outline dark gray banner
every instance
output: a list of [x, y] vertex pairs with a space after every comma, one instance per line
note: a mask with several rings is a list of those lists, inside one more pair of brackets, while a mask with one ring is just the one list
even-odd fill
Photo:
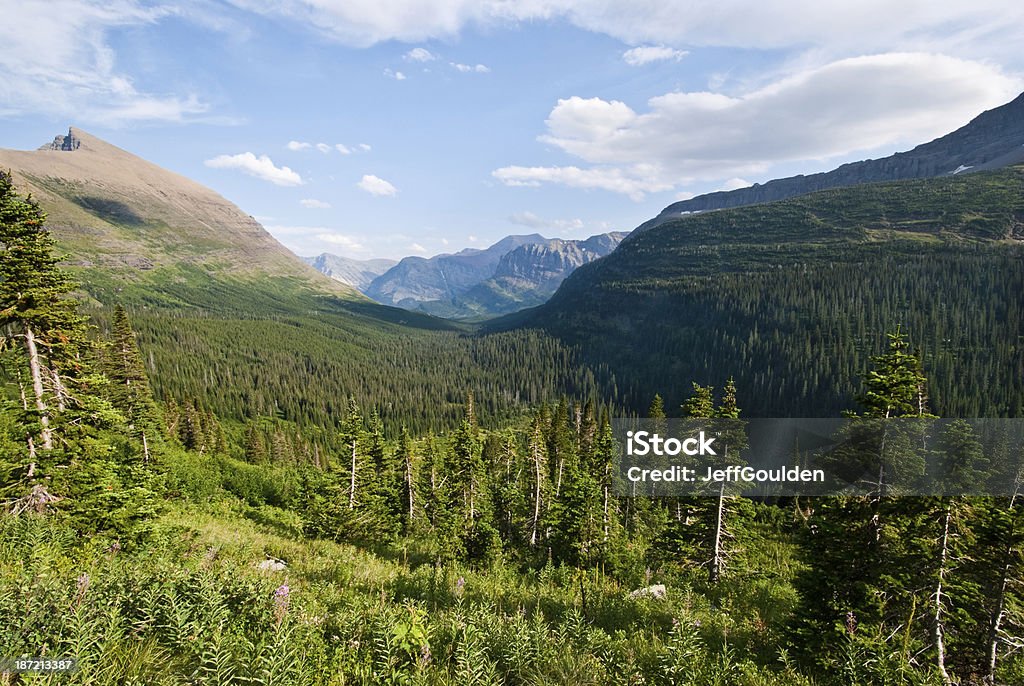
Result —
[[873, 495], [880, 496], [1008, 496], [1022, 488], [1024, 460], [1024, 419], [784, 419], [615, 419], [612, 424], [617, 450], [617, 490], [620, 495], [661, 497], [729, 494], [753, 496]]

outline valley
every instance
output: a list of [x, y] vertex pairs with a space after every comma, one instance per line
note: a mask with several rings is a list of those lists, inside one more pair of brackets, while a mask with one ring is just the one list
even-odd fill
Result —
[[[0, 665], [3, 683], [150, 684], [736, 684], [763, 686], [1010, 684], [1024, 680], [1024, 558], [1019, 429], [986, 432], [946, 418], [1019, 418], [1024, 404], [1024, 166], [1015, 166], [999, 145], [953, 134], [921, 148], [941, 161], [910, 178], [864, 178], [764, 202], [746, 197], [690, 212], [674, 205], [636, 230], [569, 240], [514, 234], [485, 249], [389, 262], [293, 255], [254, 219], [213, 191], [74, 128], [40, 151], [0, 151], [0, 500], [0, 617], [0, 643], [22, 658], [38, 655], [74, 658], [75, 673], [30, 677]], [[875, 483], [864, 493], [745, 498], [726, 487], [681, 497], [629, 490], [612, 420], [684, 418], [725, 428], [699, 440], [735, 462], [745, 439], [733, 427], [741, 417], [841, 417], [869, 424], [899, 417], [932, 432], [927, 462], [917, 451], [926, 441], [893, 429], [863, 452]], [[921, 479], [932, 463], [948, 467], [955, 490], [904, 497], [882, 464]], [[987, 161], [936, 154], [950, 140], [982, 150]], [[960, 159], [979, 163], [972, 173], [933, 173]], [[699, 473], [740, 475], [741, 465], [721, 463]]]

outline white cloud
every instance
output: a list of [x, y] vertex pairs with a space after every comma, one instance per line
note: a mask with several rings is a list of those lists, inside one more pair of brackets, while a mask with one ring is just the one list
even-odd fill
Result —
[[467, 240], [472, 243], [474, 243], [478, 241], [479, 240], [477, 236], [473, 235], [467, 235]]
[[332, 149], [330, 145], [320, 142], [322, 143], [317, 143], [315, 147], [322, 153], [326, 154], [330, 152]]
[[436, 56], [429, 51], [421, 47], [417, 47], [412, 49], [405, 54], [405, 59], [417, 62], [426, 62], [435, 60]]
[[229, 169], [236, 169], [253, 176], [280, 186], [295, 186], [304, 184], [301, 176], [286, 166], [277, 167], [268, 156], [262, 155], [258, 157], [250, 151], [234, 155], [221, 155], [205, 161], [205, 165], [212, 168]]
[[364, 175], [357, 185], [359, 188], [375, 196], [394, 196], [397, 192], [396, 187], [389, 182], [374, 175]]
[[600, 189], [624, 194], [637, 201], [642, 200], [647, 193], [671, 190], [674, 182], [661, 180], [661, 171], [649, 165], [639, 164], [629, 168], [607, 167], [594, 167], [586, 169], [575, 166], [535, 167], [509, 166], [492, 171], [493, 176], [506, 185], [511, 186], [539, 186], [543, 183], [553, 183], [581, 189]]
[[132, 75], [118, 66], [117, 56], [106, 37], [111, 29], [152, 25], [177, 12], [170, 7], [149, 7], [133, 0], [30, 1], [5, 3], [0, 35], [0, 115], [44, 114], [48, 116], [115, 126], [148, 121], [183, 122], [199, 120], [210, 108], [197, 94], [148, 92], [138, 88]]
[[336, 252], [339, 247], [349, 254], [364, 255], [369, 252], [367, 248], [359, 238], [332, 228], [320, 226], [280, 225], [269, 224], [264, 227], [277, 239], [298, 255], [309, 255], [327, 251]]
[[658, 61], [674, 60], [678, 61], [689, 52], [664, 46], [640, 46], [626, 51], [622, 55], [625, 62], [632, 66], [639, 66]]
[[564, 21], [583, 29], [608, 35], [633, 45], [714, 46], [775, 49], [784, 47], [825, 48], [834, 55], [895, 50], [973, 49], [975, 57], [1000, 50], [1005, 58], [1017, 59], [1017, 46], [1024, 40], [1024, 5], [1017, 0], [894, 2], [888, 0], [779, 0], [761, 3], [740, 0], [637, 0], [616, 3], [605, 0], [531, 0], [523, 3], [504, 0], [255, 0], [232, 0], [236, 5], [264, 14], [288, 17], [348, 45], [363, 47], [390, 40], [416, 42], [436, 38], [455, 38], [466, 26], [486, 27], [536, 21]]
[[566, 219], [547, 219], [540, 217], [532, 212], [525, 211], [512, 214], [507, 218], [511, 223], [539, 230], [553, 230], [563, 234], [584, 228], [584, 223], [580, 218]]
[[372, 147], [368, 144], [364, 143], [360, 143], [358, 146], [360, 150], [365, 151], [363, 152], [368, 152], [372, 150]]
[[428, 251], [424, 246], [418, 243], [414, 242], [408, 246], [411, 251], [418, 253], [427, 253]]
[[343, 144], [335, 144], [335, 149], [343, 155], [348, 155], [352, 153], [351, 149]]
[[300, 199], [300, 205], [306, 208], [313, 209], [327, 209], [332, 208], [330, 204], [326, 202], [315, 199]]
[[982, 110], [1002, 104], [1020, 91], [1023, 83], [988, 64], [924, 53], [893, 53], [840, 60], [797, 73], [742, 95], [702, 92], [674, 92], [649, 99], [646, 111], [638, 112], [621, 101], [575, 97], [559, 100], [546, 121], [547, 132], [540, 140], [596, 167], [507, 167], [494, 171], [494, 176], [508, 185], [535, 185], [546, 182], [585, 188], [600, 188], [638, 197], [697, 179], [718, 180], [764, 173], [775, 163], [822, 160], [853, 153], [926, 141], [959, 127]]
[[476, 73], [489, 73], [491, 70], [486, 66], [482, 64], [476, 64], [475, 66], [452, 62], [451, 61], [450, 66], [460, 72], [465, 73], [475, 72]]
[[752, 182], [737, 177], [733, 177], [723, 182], [719, 190], [730, 191], [748, 187], [752, 185]]
[[300, 151], [311, 148], [311, 144], [307, 142], [301, 142], [292, 140], [286, 146], [288, 150], [293, 151]]
[[353, 252], [360, 252], [364, 250], [362, 243], [357, 239], [351, 236], [337, 232], [331, 231], [320, 232], [315, 234], [315, 238], [320, 241], [341, 247]]
[[407, 78], [402, 71], [397, 71], [387, 68], [383, 72], [386, 77], [392, 78], [399, 81], [405, 80]]

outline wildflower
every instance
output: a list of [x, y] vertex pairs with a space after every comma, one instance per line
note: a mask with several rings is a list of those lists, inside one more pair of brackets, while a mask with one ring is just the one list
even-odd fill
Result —
[[91, 581], [89, 574], [87, 572], [83, 572], [77, 579], [76, 584], [76, 596], [74, 602], [74, 607], [77, 608], [81, 603], [90, 585]]
[[456, 597], [460, 597], [464, 594], [465, 578], [461, 576], [456, 582], [455, 593]]
[[287, 614], [290, 602], [290, 590], [289, 586], [283, 584], [274, 591], [274, 613], [276, 624], [279, 627]]

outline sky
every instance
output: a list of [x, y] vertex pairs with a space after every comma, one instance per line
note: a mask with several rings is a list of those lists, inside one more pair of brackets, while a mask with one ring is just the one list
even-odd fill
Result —
[[884, 156], [945, 134], [1024, 91], [1024, 4], [1016, 0], [777, 0], [769, 2], [730, 0], [246, 0], [166, 2], [134, 0], [0, 0], [0, 148], [33, 149], [74, 126], [212, 188], [258, 219], [277, 239], [301, 256], [329, 252], [357, 259], [427, 255], [489, 245], [507, 234], [540, 233], [548, 237], [581, 238], [611, 230], [630, 230], [678, 199], [795, 174], [828, 170], [847, 161]]

